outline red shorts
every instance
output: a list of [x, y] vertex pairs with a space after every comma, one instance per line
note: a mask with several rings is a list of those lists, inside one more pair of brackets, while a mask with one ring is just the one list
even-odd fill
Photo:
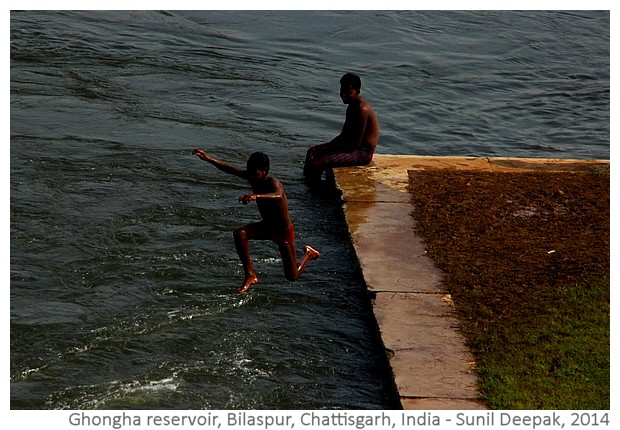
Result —
[[294, 243], [295, 233], [293, 223], [289, 227], [283, 229], [272, 226], [264, 221], [249, 224], [239, 230], [244, 229], [248, 232], [248, 239], [253, 240], [271, 240], [276, 243], [283, 243], [292, 244]]
[[295, 233], [294, 226], [291, 224], [285, 231], [272, 232], [271, 236], [271, 240], [277, 243], [290, 243], [288, 244], [294, 243]]

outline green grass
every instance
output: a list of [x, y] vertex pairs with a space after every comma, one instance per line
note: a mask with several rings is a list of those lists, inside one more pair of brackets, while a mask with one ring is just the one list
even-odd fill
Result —
[[610, 408], [610, 278], [606, 277], [584, 285], [567, 286], [522, 304], [519, 314], [500, 322], [487, 332], [481, 333], [473, 340], [473, 347], [478, 353], [478, 371], [480, 376], [482, 393], [489, 407], [496, 409], [560, 409], [577, 410]]

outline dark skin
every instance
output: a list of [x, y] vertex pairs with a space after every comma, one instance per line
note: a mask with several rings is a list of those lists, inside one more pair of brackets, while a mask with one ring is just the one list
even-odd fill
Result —
[[235, 230], [233, 234], [238, 255], [243, 264], [245, 275], [244, 283], [236, 291], [243, 294], [253, 285], [259, 282], [250, 258], [249, 240], [271, 240], [278, 244], [279, 250], [282, 257], [285, 275], [288, 280], [295, 281], [301, 276], [309, 261], [318, 258], [320, 253], [308, 245], [305, 246], [305, 252], [301, 260], [297, 262], [294, 238], [293, 224], [289, 214], [287, 198], [282, 184], [276, 177], [269, 175], [265, 170], [257, 168], [251, 170], [243, 169], [212, 157], [202, 149], [194, 149], [192, 153], [207, 162], [224, 172], [247, 180], [252, 188], [252, 193], [240, 196], [239, 201], [245, 205], [255, 200], [263, 221], [249, 224]]
[[[341, 85], [339, 94], [344, 104], [348, 105], [346, 112], [345, 120], [340, 134], [330, 141], [321, 145], [322, 149], [329, 148], [337, 148], [347, 152], [357, 149], [364, 145], [370, 147], [374, 150], [378, 144], [379, 134], [379, 123], [375, 112], [370, 104], [360, 95], [360, 91], [354, 88], [350, 85]], [[312, 168], [312, 154], [319, 148], [314, 148], [310, 150], [308, 162]]]

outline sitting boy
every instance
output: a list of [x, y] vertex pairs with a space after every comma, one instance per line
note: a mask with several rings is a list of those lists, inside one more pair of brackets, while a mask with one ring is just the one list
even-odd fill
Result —
[[360, 96], [361, 86], [361, 79], [356, 75], [347, 72], [340, 80], [340, 96], [344, 104], [348, 105], [344, 124], [340, 134], [329, 142], [311, 147], [307, 152], [304, 167], [304, 177], [311, 182], [319, 181], [323, 172], [328, 171], [334, 167], [361, 166], [369, 164], [372, 160], [379, 138], [379, 123], [375, 112], [369, 103]]

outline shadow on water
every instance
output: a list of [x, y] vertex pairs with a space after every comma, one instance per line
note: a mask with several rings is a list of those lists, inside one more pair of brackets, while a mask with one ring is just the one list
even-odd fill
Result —
[[401, 405], [398, 392], [389, 363], [389, 357], [388, 352], [383, 345], [378, 325], [372, 307], [373, 294], [368, 290], [353, 246], [351, 242], [347, 222], [343, 208], [342, 192], [337, 188], [332, 170], [329, 170], [320, 180], [312, 182], [303, 181], [309, 196], [309, 204], [316, 207], [321, 219], [329, 221], [330, 228], [325, 234], [342, 248], [338, 252], [340, 259], [337, 264], [344, 264], [349, 268], [347, 272], [355, 286], [352, 290], [352, 298], [359, 307], [359, 313], [363, 316], [371, 343], [369, 348], [376, 360], [376, 367], [379, 379], [385, 384], [383, 391], [385, 409], [400, 409]]

